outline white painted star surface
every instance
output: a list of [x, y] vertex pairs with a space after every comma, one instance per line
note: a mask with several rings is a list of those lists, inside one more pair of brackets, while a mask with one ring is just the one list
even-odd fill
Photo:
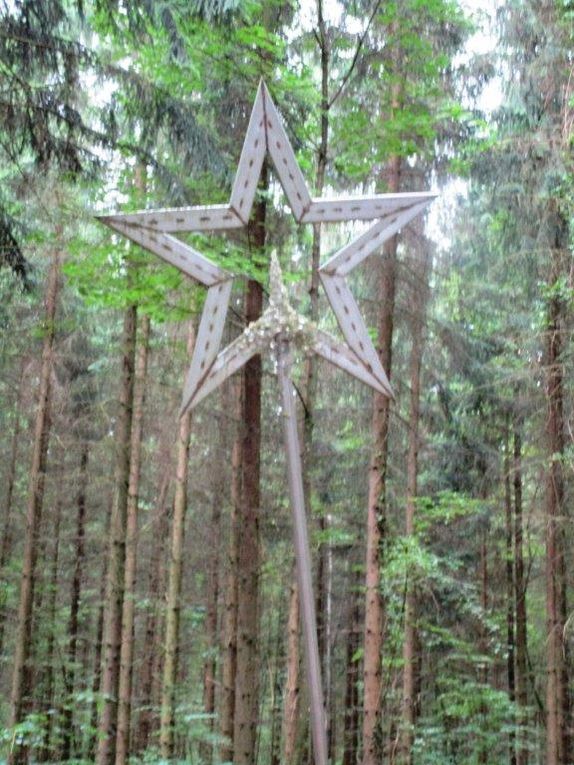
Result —
[[346, 280], [348, 273], [422, 211], [436, 195], [429, 192], [372, 195], [331, 199], [312, 198], [279, 114], [265, 85], [261, 82], [255, 100], [228, 204], [166, 209], [99, 217], [102, 222], [206, 286], [208, 291], [193, 354], [184, 389], [182, 411], [194, 406], [257, 353], [261, 352], [273, 337], [285, 331], [285, 326], [279, 321], [275, 332], [269, 318], [273, 312], [264, 315], [265, 332], [255, 331], [250, 327], [224, 350], [219, 351], [230, 298], [233, 275], [216, 265], [189, 245], [171, 234], [179, 232], [219, 232], [246, 226], [253, 206], [258, 181], [266, 153], [270, 156], [292, 212], [298, 224], [358, 220], [377, 220], [366, 231], [336, 252], [319, 270], [320, 279], [346, 343], [341, 342], [314, 327], [308, 330], [313, 336], [309, 349], [385, 395], [392, 396], [392, 390]]

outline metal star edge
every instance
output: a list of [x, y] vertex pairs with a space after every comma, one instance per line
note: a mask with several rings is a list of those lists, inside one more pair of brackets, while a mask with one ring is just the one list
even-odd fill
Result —
[[264, 313], [265, 333], [256, 332], [250, 324], [235, 341], [219, 352], [234, 276], [176, 237], [171, 233], [219, 231], [244, 227], [249, 220], [265, 155], [269, 154], [293, 215], [298, 223], [311, 223], [378, 219], [365, 232], [337, 251], [319, 270], [320, 280], [347, 344], [342, 343], [313, 326], [309, 331], [314, 339], [308, 348], [384, 395], [393, 397], [392, 389], [369, 335], [360, 311], [346, 281], [347, 274], [421, 212], [437, 195], [431, 192], [370, 195], [332, 199], [312, 198], [277, 110], [265, 84], [261, 81], [255, 99], [228, 204], [167, 209], [98, 217], [101, 222], [174, 266], [208, 288], [195, 346], [183, 393], [182, 412], [194, 406], [285, 329], [280, 321], [275, 334]]

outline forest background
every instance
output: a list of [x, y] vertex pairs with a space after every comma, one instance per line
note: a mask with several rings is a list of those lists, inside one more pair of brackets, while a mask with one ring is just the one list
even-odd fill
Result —
[[[179, 399], [205, 291], [95, 222], [96, 213], [227, 201], [258, 81], [266, 78], [313, 194], [326, 195], [444, 189], [450, 204], [435, 203], [431, 239], [422, 222], [412, 224], [353, 275], [353, 287], [397, 396], [392, 404], [314, 360], [297, 367], [306, 481], [331, 763], [567, 765], [573, 761], [572, 688], [572, 347], [572, 52], [574, 8], [568, 0], [499, 2], [492, 15], [470, 14], [454, 0], [351, 0], [344, 4], [246, 0], [124, 0], [6, 0], [0, 3], [0, 455], [0, 754], [9, 762], [173, 762], [301, 765], [312, 761], [289, 511], [273, 366], [257, 359], [192, 413], [179, 418]], [[236, 282], [226, 340], [234, 338], [265, 304], [270, 253], [278, 253], [296, 307], [334, 332], [316, 282], [318, 265], [358, 227], [294, 225], [271, 167], [265, 166], [247, 231], [226, 238], [190, 234], [189, 241], [220, 264], [249, 276]], [[489, 52], [470, 55], [467, 41], [483, 26], [496, 42]], [[495, 81], [501, 104], [482, 112], [481, 92]]]

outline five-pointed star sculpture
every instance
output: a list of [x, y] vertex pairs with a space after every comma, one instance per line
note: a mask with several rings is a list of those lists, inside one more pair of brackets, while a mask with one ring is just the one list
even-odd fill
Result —
[[[228, 205], [196, 206], [100, 217], [101, 221], [206, 286], [208, 291], [183, 395], [182, 412], [195, 405], [282, 332], [293, 340], [305, 333], [306, 347], [385, 395], [392, 396], [391, 387], [368, 333], [366, 326], [346, 281], [347, 274], [424, 209], [436, 195], [430, 192], [388, 194], [328, 199], [311, 197], [278, 112], [265, 85], [261, 82], [256, 96]], [[284, 301], [271, 299], [269, 310], [256, 325], [248, 326], [236, 340], [219, 352], [234, 277], [172, 234], [179, 232], [214, 232], [243, 227], [249, 219], [262, 166], [266, 153], [270, 156], [294, 217], [300, 223], [334, 222], [352, 220], [377, 220], [367, 230], [333, 255], [319, 270], [320, 279], [346, 342], [342, 343], [299, 318], [299, 328], [292, 308], [287, 309]], [[279, 313], [292, 318], [287, 324], [280, 318]], [[276, 284], [275, 297], [281, 293]], [[280, 302], [285, 310], [277, 311]]]

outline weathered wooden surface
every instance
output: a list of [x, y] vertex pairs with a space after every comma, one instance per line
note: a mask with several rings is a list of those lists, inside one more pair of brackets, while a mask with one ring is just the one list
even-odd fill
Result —
[[204, 285], [209, 287], [232, 278], [228, 274], [184, 242], [159, 230], [124, 224], [119, 215], [114, 218], [100, 218], [103, 222], [135, 243], [155, 254], [168, 263], [173, 265], [187, 275]]
[[252, 111], [232, 189], [230, 201], [230, 206], [246, 225], [249, 219], [262, 166], [266, 151], [266, 135], [264, 122], [265, 118], [264, 109], [263, 82], [259, 87]]
[[184, 402], [191, 402], [202, 382], [207, 376], [219, 351], [231, 292], [232, 281], [230, 279], [209, 288], [205, 302], [197, 336], [194, 353], [185, 384], [183, 398]]
[[378, 249], [416, 216], [422, 212], [432, 199], [427, 198], [417, 202], [405, 209], [396, 210], [388, 214], [371, 226], [363, 233], [335, 253], [319, 270], [323, 273], [336, 273], [340, 275], [346, 275], [367, 257]]
[[115, 219], [120, 220], [127, 226], [142, 227], [172, 233], [180, 231], [209, 231], [239, 228], [243, 226], [243, 222], [233, 210], [231, 206], [226, 205], [199, 206], [180, 208], [171, 208], [148, 211], [144, 211], [118, 216], [110, 216], [110, 221]]
[[[367, 369], [375, 378], [379, 385], [378, 390], [392, 397], [392, 390], [387, 376], [372, 342], [358, 306], [344, 277], [340, 276], [332, 276], [326, 273], [320, 272], [320, 278], [331, 306], [337, 318], [340, 328], [349, 347]], [[371, 383], [367, 383], [373, 387], [377, 387]]]
[[355, 220], [373, 220], [407, 210], [420, 203], [425, 206], [437, 196], [432, 192], [405, 192], [401, 193], [351, 197], [342, 197], [334, 199], [320, 198], [314, 198], [309, 208], [304, 214], [301, 223], [332, 222]]
[[266, 123], [267, 149], [271, 157], [278, 176], [295, 218], [299, 222], [312, 202], [305, 180], [298, 163], [279, 114], [269, 94], [267, 88], [263, 85]]

